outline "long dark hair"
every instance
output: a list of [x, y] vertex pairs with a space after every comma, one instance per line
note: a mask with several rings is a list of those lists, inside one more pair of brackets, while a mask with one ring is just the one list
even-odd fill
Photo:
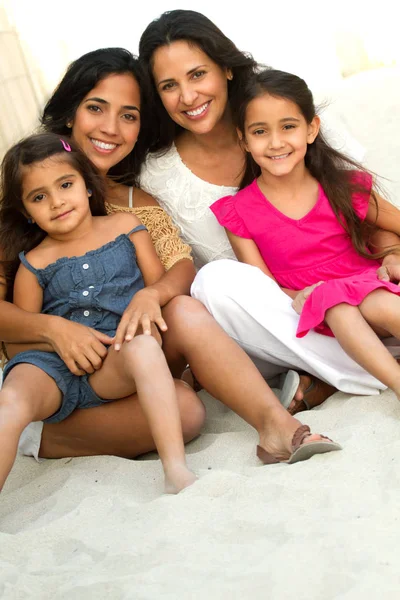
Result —
[[[81, 174], [87, 187], [92, 193], [89, 202], [92, 215], [97, 216], [106, 215], [104, 181], [94, 165], [90, 161], [69, 138], [50, 133], [42, 133], [27, 137], [9, 149], [4, 158], [1, 167], [0, 200], [0, 234], [1, 264], [6, 279], [8, 300], [12, 298], [12, 289], [15, 276], [19, 263], [18, 255], [22, 251], [28, 252], [37, 246], [48, 234], [35, 223], [28, 223], [22, 200], [23, 182], [23, 167], [42, 162], [51, 157], [57, 157], [68, 163]], [[70, 151], [66, 151], [63, 142], [69, 145]]]
[[137, 185], [137, 180], [143, 160], [151, 143], [150, 127], [151, 117], [151, 108], [149, 104], [152, 93], [148, 79], [144, 74], [137, 58], [132, 55], [128, 50], [121, 48], [104, 48], [87, 53], [71, 63], [62, 79], [45, 106], [41, 120], [42, 125], [45, 130], [62, 135], [70, 135], [71, 131], [67, 126], [68, 121], [73, 121], [77, 109], [84, 98], [99, 82], [111, 75], [120, 74], [131, 74], [137, 81], [140, 89], [141, 99], [141, 127], [137, 142], [132, 152], [116, 165], [111, 168], [108, 175], [118, 182], [130, 185]]
[[[329, 144], [320, 130], [314, 142], [308, 146], [305, 158], [305, 164], [310, 173], [321, 185], [337, 218], [350, 236], [354, 247], [360, 255], [370, 258], [379, 258], [391, 252], [392, 247], [381, 253], [372, 255], [366, 250], [367, 242], [371, 235], [377, 228], [373, 225], [361, 220], [354, 209], [352, 199], [354, 194], [370, 194], [378, 212], [378, 206], [375, 189], [368, 186], [370, 179], [368, 170], [356, 161], [335, 149]], [[249, 104], [253, 99], [267, 94], [274, 97], [290, 100], [298, 106], [307, 123], [310, 124], [317, 114], [312, 94], [304, 80], [297, 76], [286, 72], [272, 69], [265, 69], [250, 79], [244, 87], [233, 108], [233, 116], [236, 126], [245, 138], [245, 125], [246, 111]], [[260, 167], [248, 152], [246, 171], [238, 189], [243, 189], [262, 173]], [[354, 169], [369, 176], [354, 176]]]
[[147, 26], [140, 39], [139, 46], [139, 60], [153, 84], [153, 102], [155, 106], [159, 129], [158, 137], [153, 144], [151, 150], [155, 151], [168, 149], [179, 134], [183, 129], [168, 116], [155, 87], [152, 73], [154, 52], [160, 47], [168, 45], [176, 41], [185, 41], [199, 48], [223, 69], [228, 69], [232, 72], [233, 78], [228, 84], [228, 96], [229, 100], [238, 93], [250, 75], [255, 72], [257, 64], [250, 54], [241, 52], [235, 45], [214, 23], [201, 13], [190, 10], [175, 10], [165, 12]]

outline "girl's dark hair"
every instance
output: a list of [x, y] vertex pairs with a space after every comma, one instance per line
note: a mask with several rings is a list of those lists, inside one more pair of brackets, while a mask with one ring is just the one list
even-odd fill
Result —
[[140, 39], [139, 46], [139, 60], [153, 84], [153, 102], [155, 106], [159, 129], [158, 139], [153, 143], [151, 151], [167, 150], [179, 133], [184, 130], [170, 118], [165, 110], [155, 87], [152, 73], [154, 53], [159, 47], [165, 46], [177, 41], [186, 41], [190, 45], [198, 47], [223, 69], [230, 69], [234, 78], [228, 82], [228, 96], [230, 101], [243, 86], [249, 76], [255, 72], [257, 64], [251, 55], [240, 51], [230, 39], [224, 35], [216, 25], [201, 13], [189, 10], [174, 10], [165, 12], [147, 26]]
[[128, 50], [121, 48], [104, 48], [87, 53], [70, 64], [64, 76], [45, 106], [41, 119], [42, 126], [46, 131], [69, 136], [72, 132], [67, 126], [68, 121], [73, 121], [77, 109], [84, 98], [99, 82], [111, 75], [121, 74], [131, 74], [137, 81], [140, 89], [141, 99], [141, 127], [137, 142], [132, 152], [116, 165], [110, 169], [108, 176], [112, 177], [118, 182], [130, 185], [136, 185], [139, 171], [150, 144], [150, 121], [151, 109], [148, 104], [151, 93], [150, 84], [141, 67], [137, 58], [132, 55]]
[[[375, 191], [368, 186], [369, 177], [362, 176], [371, 174], [361, 164], [335, 149], [328, 143], [320, 130], [314, 142], [308, 146], [305, 158], [305, 164], [310, 173], [321, 185], [336, 216], [350, 236], [354, 247], [360, 255], [370, 258], [379, 258], [391, 252], [392, 248], [388, 249], [384, 252], [372, 255], [366, 251], [368, 240], [376, 227], [360, 219], [353, 207], [352, 196], [357, 193], [370, 194], [378, 213], [378, 205]], [[249, 104], [253, 99], [267, 94], [273, 97], [284, 98], [293, 102], [298, 106], [307, 123], [311, 123], [317, 113], [312, 94], [304, 80], [297, 76], [286, 72], [272, 69], [265, 69], [250, 79], [244, 87], [233, 108], [233, 118], [238, 129], [245, 139], [245, 125], [246, 111]], [[262, 173], [260, 167], [248, 152], [246, 170], [239, 188], [243, 189]], [[361, 177], [355, 176], [354, 169], [361, 171]]]
[[[0, 201], [0, 250], [2, 259], [0, 263], [3, 269], [7, 286], [7, 299], [11, 299], [14, 279], [19, 265], [18, 255], [22, 251], [28, 252], [38, 245], [48, 234], [35, 223], [29, 224], [22, 200], [23, 186], [23, 167], [39, 163], [51, 158], [61, 162], [68, 162], [72, 168], [79, 172], [83, 178], [87, 187], [92, 193], [89, 199], [89, 203], [92, 215], [97, 216], [106, 215], [104, 181], [94, 165], [90, 161], [69, 138], [50, 133], [42, 133], [27, 137], [15, 145], [6, 153], [1, 166]], [[70, 151], [65, 150], [63, 142], [69, 145]]]

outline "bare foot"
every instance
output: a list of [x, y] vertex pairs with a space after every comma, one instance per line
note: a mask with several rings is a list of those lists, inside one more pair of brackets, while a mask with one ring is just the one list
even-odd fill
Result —
[[317, 378], [307, 374], [302, 374], [300, 377], [300, 383], [292, 401], [288, 408], [288, 411], [292, 416], [301, 411], [310, 410], [315, 407], [320, 405], [329, 397], [337, 391], [334, 387], [322, 381]]
[[188, 469], [186, 465], [174, 465], [169, 467], [165, 467], [165, 493], [170, 494], [176, 494], [193, 484], [197, 479], [193, 472]]
[[[293, 452], [293, 447], [294, 437], [299, 428], [301, 428], [303, 424], [299, 421], [291, 416], [286, 411], [272, 422], [268, 423], [268, 427], [262, 432], [260, 432], [260, 446], [267, 452], [279, 461], [283, 461], [288, 460]], [[308, 432], [304, 437], [302, 445], [306, 445], [312, 442], [327, 440], [322, 434]]]

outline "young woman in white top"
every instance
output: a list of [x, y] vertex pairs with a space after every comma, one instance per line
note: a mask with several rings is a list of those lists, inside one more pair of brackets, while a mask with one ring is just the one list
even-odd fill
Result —
[[[201, 268], [191, 288], [192, 295], [203, 303], [220, 324], [249, 354], [266, 378], [292, 367], [313, 376], [303, 376], [301, 385], [290, 407], [292, 413], [320, 403], [335, 389], [357, 394], [376, 394], [383, 386], [347, 356], [335, 340], [312, 332], [305, 339], [299, 340], [295, 336], [297, 317], [285, 295], [273, 281], [265, 277], [257, 268], [237, 262], [225, 233], [208, 207], [220, 197], [235, 193], [246, 171], [246, 156], [239, 143], [230, 113], [230, 101], [256, 67], [254, 60], [242, 52], [203, 14], [186, 10], [175, 10], [165, 13], [151, 23], [142, 34], [139, 46], [139, 58], [153, 82], [160, 132], [151, 154], [147, 158], [140, 176], [140, 186], [152, 195], [171, 216], [185, 241], [192, 246], [196, 267]], [[397, 235], [380, 232], [374, 241], [376, 249], [398, 243]], [[396, 258], [389, 255], [384, 261], [387, 266]], [[320, 382], [317, 378], [329, 383], [332, 387]]]

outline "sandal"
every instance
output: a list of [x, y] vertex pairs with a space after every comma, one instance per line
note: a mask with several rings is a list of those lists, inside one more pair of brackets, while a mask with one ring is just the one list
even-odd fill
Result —
[[[300, 382], [300, 375], [309, 375], [311, 378], [311, 383], [304, 392], [303, 400], [295, 400], [293, 393], [292, 400], [288, 403], [289, 408], [291, 401], [294, 401], [294, 405], [290, 410], [288, 407], [288, 412], [292, 415], [294, 415], [301, 411], [310, 410], [320, 405], [338, 390], [329, 384], [317, 378], [302, 372], [299, 375], [299, 384]], [[298, 387], [296, 389], [297, 392]]]
[[309, 459], [316, 454], [321, 454], [333, 451], [341, 450], [342, 448], [339, 443], [334, 442], [328, 437], [321, 435], [322, 440], [318, 440], [305, 444], [304, 441], [312, 434], [308, 425], [301, 425], [295, 432], [292, 439], [292, 453], [288, 460], [280, 460], [268, 452], [262, 447], [258, 445], [257, 448], [257, 456], [263, 463], [269, 465], [269, 464], [284, 463], [291, 464]]
[[181, 381], [182, 380], [190, 386], [196, 393], [202, 390], [204, 388], [203, 387], [198, 381], [190, 367], [191, 366], [187, 366], [187, 367], [184, 371], [181, 377]]
[[293, 370], [288, 370], [287, 372], [283, 373], [279, 376], [279, 384], [278, 396], [281, 403], [285, 409], [288, 409], [290, 405], [294, 398], [294, 396], [297, 391], [300, 384], [300, 376], [298, 372]]

